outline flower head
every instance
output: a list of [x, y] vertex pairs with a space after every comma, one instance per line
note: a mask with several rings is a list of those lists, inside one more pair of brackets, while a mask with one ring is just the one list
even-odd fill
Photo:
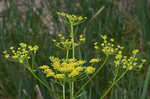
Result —
[[28, 45], [24, 43], [20, 43], [19, 46], [21, 47], [15, 48], [12, 46], [8, 49], [10, 50], [8, 51], [5, 50], [3, 53], [5, 57], [5, 58], [9, 58], [15, 60], [16, 60], [20, 63], [23, 63], [24, 61], [24, 60], [28, 59], [26, 60], [30, 59], [30, 57], [32, 53], [36, 53], [38, 49], [38, 46], [36, 45], [32, 47], [30, 44], [28, 47]]
[[129, 57], [125, 56], [122, 55], [122, 51], [118, 51], [118, 53], [116, 54], [114, 62], [116, 67], [118, 66], [122, 66], [122, 68], [130, 70], [136, 69], [140, 69], [144, 66], [142, 65], [147, 61], [144, 59], [141, 60], [142, 63], [141, 64], [137, 57], [137, 53], [140, 51], [137, 49], [133, 50], [132, 53], [133, 55]]
[[51, 68], [47, 65], [40, 66], [39, 68], [43, 70], [43, 73], [47, 74], [46, 75], [46, 77], [52, 77], [58, 79], [63, 79], [65, 78], [70, 79], [80, 76], [82, 74], [84, 73], [82, 72], [86, 72], [86, 74], [92, 74], [95, 70], [95, 68], [91, 66], [85, 67], [86, 66], [82, 66], [87, 62], [85, 60], [81, 60], [73, 59], [72, 58], [65, 60], [67, 59], [61, 59], [57, 57], [51, 56], [50, 59], [52, 68], [50, 69]]
[[87, 19], [87, 17], [78, 16], [71, 14], [73, 15], [62, 12], [57, 12], [57, 14], [63, 17], [67, 23], [74, 25], [80, 24], [81, 23]]
[[114, 42], [115, 41], [114, 38], [108, 39], [109, 38], [105, 35], [101, 35], [101, 37], [103, 40], [102, 44], [101, 42], [102, 52], [105, 53], [107, 55], [111, 55], [117, 53], [118, 49], [119, 50], [124, 48], [119, 45], [115, 45]]

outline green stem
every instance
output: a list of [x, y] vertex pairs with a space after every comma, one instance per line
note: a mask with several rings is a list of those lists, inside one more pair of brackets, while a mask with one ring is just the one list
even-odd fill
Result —
[[72, 99], [74, 99], [74, 81], [71, 83], [72, 87]]
[[[74, 49], [75, 51], [74, 38], [74, 34], [73, 27], [73, 23], [71, 23], [71, 34], [72, 48], [72, 56], [74, 60], [75, 56], [75, 52]], [[70, 89], [71, 87], [70, 92], [70, 99], [73, 99], [74, 95], [74, 81], [72, 81], [70, 85]]]
[[38, 77], [33, 71], [30, 67], [29, 65], [24, 64], [24, 65], [27, 69], [32, 75], [34, 78], [38, 80], [41, 84], [47, 88], [50, 93], [53, 93], [57, 95], [58, 96], [54, 91], [52, 91], [48, 84], [47, 84]]
[[35, 53], [32, 57], [32, 67], [30, 68], [34, 69], [35, 63]]
[[74, 81], [73, 81], [69, 83], [70, 93], [70, 99], [74, 99]]
[[105, 96], [110, 92], [114, 85], [116, 85], [120, 79], [122, 79], [128, 71], [128, 69], [125, 69], [127, 70], [123, 73], [122, 74], [117, 80], [112, 83], [112, 84], [105, 92], [100, 98], [100, 99], [104, 99]]
[[63, 99], [65, 99], [65, 82], [63, 85]]
[[35, 79], [36, 79], [44, 86], [50, 91], [48, 92], [53, 92], [48, 85], [44, 82], [33, 72], [31, 68], [28, 67], [27, 70], [28, 68], [28, 72], [29, 70], [31, 74], [32, 74]]
[[115, 67], [117, 68], [114, 75], [113, 84], [116, 80], [119, 72], [119, 67]]
[[67, 49], [66, 59], [68, 60], [69, 54], [69, 50]]
[[72, 99], [72, 82], [69, 83], [70, 95], [70, 99]]
[[79, 90], [75, 93], [75, 96], [77, 96], [87, 85], [93, 78], [97, 75], [106, 63], [108, 59], [108, 57], [107, 55], [103, 63], [98, 69], [90, 78], [87, 82], [83, 84]]
[[75, 55], [74, 50], [75, 46], [74, 45], [74, 33], [73, 28], [73, 24], [71, 24], [71, 35], [72, 47], [72, 54], [73, 60]]

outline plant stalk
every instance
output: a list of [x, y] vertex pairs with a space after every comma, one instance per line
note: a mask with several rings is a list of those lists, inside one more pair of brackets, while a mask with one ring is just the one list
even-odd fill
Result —
[[105, 96], [110, 92], [114, 85], [116, 85], [120, 79], [122, 79], [128, 71], [128, 69], [125, 69], [127, 70], [123, 73], [122, 74], [116, 81], [113, 81], [113, 83], [111, 85], [100, 98], [100, 99], [104, 99]]
[[74, 49], [75, 49], [74, 42], [74, 33], [73, 28], [73, 24], [71, 24], [71, 35], [72, 47], [72, 56], [74, 60], [75, 56]]
[[[72, 48], [72, 57], [74, 60], [75, 56], [75, 52], [74, 49], [75, 51], [74, 39], [74, 35], [73, 26], [74, 26], [72, 22], [71, 24], [71, 34]], [[70, 92], [70, 99], [73, 99], [74, 97], [74, 81], [72, 81], [70, 85], [70, 89], [71, 87]]]
[[68, 60], [69, 54], [69, 50], [67, 49], [66, 59]]
[[63, 85], [63, 99], [65, 99], [65, 82]]
[[33, 76], [35, 79], [36, 79], [44, 86], [50, 91], [48, 92], [53, 92], [48, 85], [39, 78], [32, 70], [33, 69], [27, 68], [29, 70], [27, 71], [31, 71], [30, 72]]
[[38, 77], [33, 71], [30, 67], [29, 65], [25, 64], [24, 65], [27, 69], [32, 75], [34, 78], [38, 80], [41, 84], [47, 88], [50, 93], [54, 93], [57, 97], [58, 95], [53, 91], [52, 91], [48, 84], [47, 84]]
[[74, 82], [73, 80], [71, 84], [72, 86], [72, 99], [74, 99]]

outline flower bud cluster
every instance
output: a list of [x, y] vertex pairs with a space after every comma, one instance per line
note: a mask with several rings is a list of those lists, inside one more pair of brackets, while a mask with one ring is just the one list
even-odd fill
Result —
[[132, 51], [132, 56], [129, 57], [125, 56], [122, 55], [122, 51], [121, 50], [119, 51], [118, 52], [115, 57], [114, 63], [116, 67], [121, 66], [122, 66], [122, 68], [130, 70], [140, 69], [144, 66], [142, 65], [147, 61], [144, 59], [138, 59], [137, 57], [137, 53], [138, 55], [139, 51], [140, 50], [136, 49]]
[[8, 58], [11, 59], [16, 60], [20, 63], [24, 63], [22, 62], [26, 59], [30, 59], [30, 56], [33, 52], [35, 54], [37, 51], [39, 47], [36, 45], [34, 46], [28, 45], [24, 43], [20, 43], [18, 48], [16, 50], [12, 45], [7, 52], [6, 50], [4, 51], [3, 52], [4, 56], [7, 60]]
[[[109, 39], [108, 39], [106, 35], [101, 35], [101, 37], [103, 40], [102, 44], [101, 42], [102, 52], [105, 53], [107, 55], [111, 55], [116, 53], [118, 50], [122, 49], [124, 48], [119, 45], [116, 46], [114, 43], [115, 40], [113, 38]], [[94, 48], [97, 49], [99, 49], [98, 42], [95, 42], [94, 44]]]
[[57, 14], [63, 17], [68, 24], [76, 25], [79, 24], [83, 22], [88, 18], [86, 17], [78, 16], [69, 14], [62, 12], [57, 12]]
[[[58, 34], [58, 40], [53, 40], [53, 41], [58, 48], [64, 49], [68, 50], [72, 48], [72, 43], [71, 39], [64, 38], [66, 37], [61, 34]], [[81, 34], [79, 38], [79, 42], [74, 42], [74, 47], [76, 47], [85, 42], [85, 37]]]

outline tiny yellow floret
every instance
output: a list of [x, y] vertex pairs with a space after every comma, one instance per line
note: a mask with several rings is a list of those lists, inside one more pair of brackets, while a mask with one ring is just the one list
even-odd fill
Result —
[[44, 65], [39, 67], [41, 69], [48, 69], [50, 67], [48, 65]]
[[90, 63], [96, 63], [100, 62], [100, 59], [98, 58], [94, 58], [90, 60]]
[[143, 59], [141, 60], [143, 64], [144, 63], [146, 62], [146, 59]]
[[4, 52], [3, 50], [3, 54], [7, 54], [7, 53], [6, 49]]
[[111, 37], [110, 41], [114, 42], [114, 39], [112, 38]]
[[60, 79], [62, 79], [66, 76], [63, 74], [57, 74], [56, 73], [55, 78]]
[[139, 51], [139, 49], [136, 49], [131, 52], [134, 54], [134, 55], [138, 53]]
[[10, 55], [9, 54], [5, 54], [5, 56], [4, 56], [6, 59], [10, 57]]
[[92, 74], [95, 70], [95, 68], [91, 66], [88, 66], [86, 69], [87, 74]]
[[15, 48], [12, 46], [9, 48], [12, 50]]

